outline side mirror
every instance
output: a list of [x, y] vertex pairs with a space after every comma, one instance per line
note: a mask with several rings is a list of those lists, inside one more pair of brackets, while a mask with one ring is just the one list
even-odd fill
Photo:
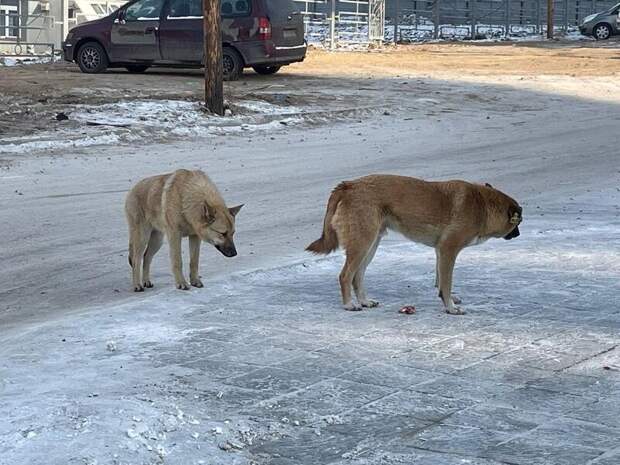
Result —
[[125, 9], [119, 9], [117, 12], [116, 18], [114, 22], [117, 23], [121, 24], [125, 24]]

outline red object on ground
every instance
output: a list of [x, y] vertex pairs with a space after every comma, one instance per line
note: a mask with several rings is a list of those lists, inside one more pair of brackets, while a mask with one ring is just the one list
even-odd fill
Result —
[[410, 315], [416, 313], [416, 310], [414, 306], [409, 305], [402, 307], [399, 311], [399, 313], [404, 314]]

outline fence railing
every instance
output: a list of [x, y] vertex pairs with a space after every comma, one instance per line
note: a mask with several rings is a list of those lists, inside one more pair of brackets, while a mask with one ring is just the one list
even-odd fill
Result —
[[58, 49], [57, 48], [61, 40], [61, 29], [58, 25], [56, 19], [52, 16], [44, 14], [34, 14], [28, 15], [6, 11], [2, 13], [3, 20], [0, 24], [0, 55], [5, 55], [49, 56], [53, 59]]
[[[383, 40], [406, 42], [446, 38], [479, 39], [497, 37], [532, 36], [546, 32], [547, 0], [381, 0], [380, 9], [376, 8], [378, 0], [295, 0], [306, 18], [308, 42], [320, 42], [332, 45], [355, 42], [368, 42], [374, 39], [372, 32], [375, 28], [377, 16], [383, 13], [384, 25]], [[575, 28], [586, 16], [612, 7], [618, 0], [554, 0], [554, 29], [559, 32], [567, 32]]]

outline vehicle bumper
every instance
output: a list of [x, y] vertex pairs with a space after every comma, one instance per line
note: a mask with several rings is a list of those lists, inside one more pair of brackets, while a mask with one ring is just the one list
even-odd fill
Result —
[[582, 35], [590, 36], [593, 35], [593, 25], [589, 24], [583, 24], [579, 26], [579, 30]]
[[275, 46], [276, 58], [278, 60], [283, 60], [304, 61], [307, 51], [307, 43], [295, 46]]
[[239, 47], [239, 51], [242, 53], [246, 66], [263, 65], [284, 65], [296, 62], [304, 61], [307, 51], [307, 44], [304, 42], [303, 44], [294, 46], [279, 46], [271, 42], [256, 42], [252, 43], [247, 43]]

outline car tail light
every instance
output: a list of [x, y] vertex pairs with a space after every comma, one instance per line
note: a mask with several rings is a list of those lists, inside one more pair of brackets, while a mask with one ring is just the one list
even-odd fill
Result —
[[267, 40], [271, 39], [272, 35], [272, 30], [270, 22], [268, 18], [264, 17], [260, 17], [258, 21], [259, 30], [258, 31], [260, 40]]

